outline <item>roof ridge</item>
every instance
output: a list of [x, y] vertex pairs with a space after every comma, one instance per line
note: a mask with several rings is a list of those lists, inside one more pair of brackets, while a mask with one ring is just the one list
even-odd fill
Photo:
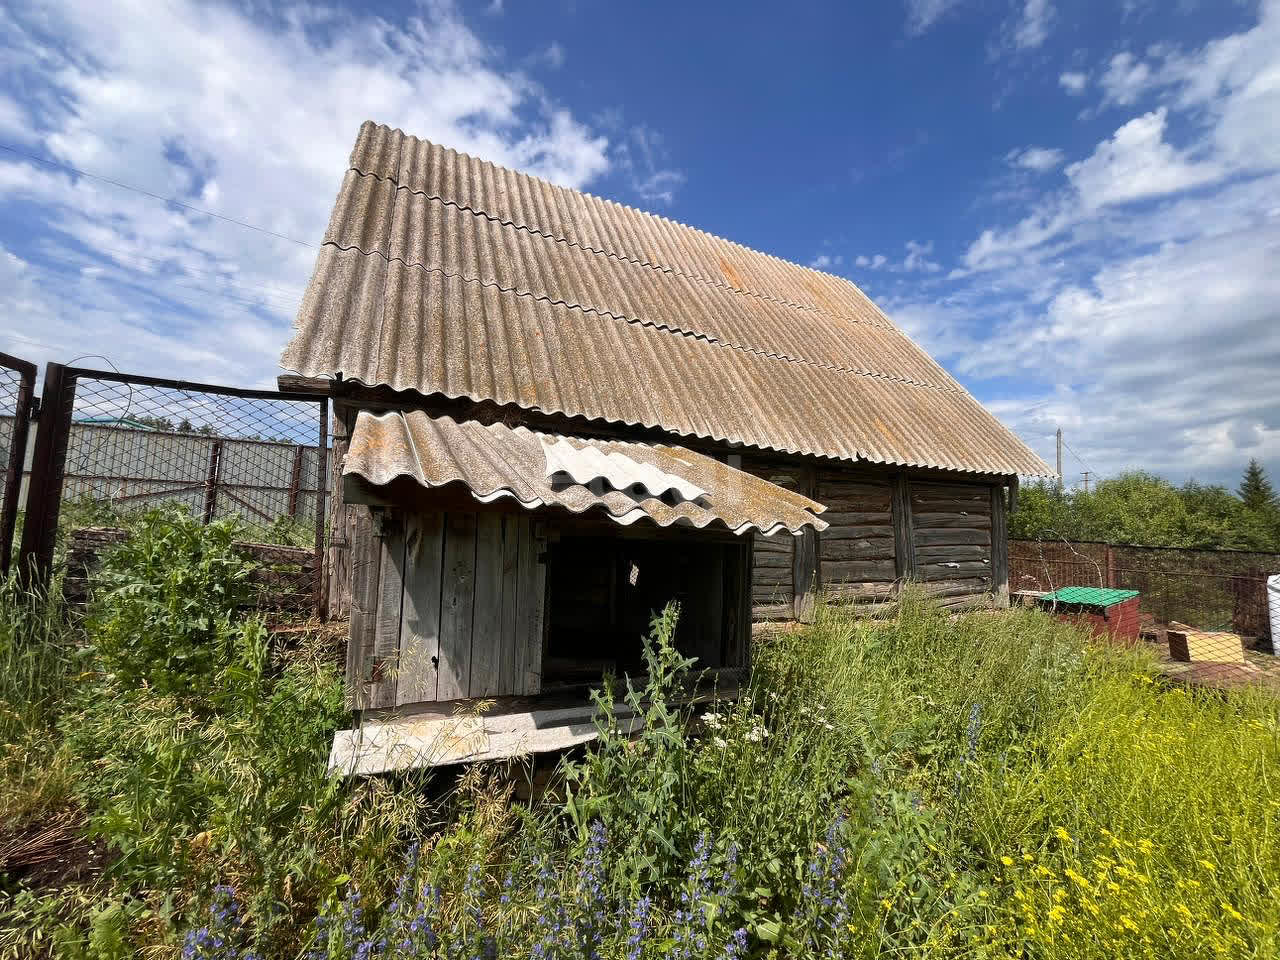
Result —
[[[751, 252], [770, 257], [788, 265], [850, 283], [884, 319], [865, 319], [837, 312], [828, 312], [820, 308], [731, 283], [698, 273], [690, 273], [678, 267], [622, 254], [565, 237], [476, 208], [449, 198], [401, 184], [397, 178], [389, 177], [351, 165], [349, 170], [362, 177], [370, 177], [379, 181], [393, 184], [397, 192], [402, 191], [453, 207], [502, 226], [508, 226], [548, 240], [618, 261], [647, 268], [744, 295], [779, 304], [790, 308], [893, 331], [902, 332], [858, 287], [846, 278], [777, 258], [770, 254], [744, 247]], [[669, 221], [687, 229], [698, 230], [676, 221]], [[715, 237], [727, 243], [734, 243], [724, 238]]]
[[647, 327], [749, 354], [771, 359], [891, 382], [907, 384], [945, 393], [967, 393], [962, 387], [932, 383], [908, 377], [849, 366], [818, 361], [727, 340], [717, 336], [683, 328], [665, 320], [652, 320], [619, 314], [603, 309], [511, 287], [415, 262], [409, 262], [398, 256], [390, 257], [377, 250], [367, 250], [357, 245], [343, 246], [331, 240], [321, 244], [342, 252], [356, 251], [363, 256], [376, 256], [388, 263], [397, 262], [408, 269], [417, 269], [493, 289], [587, 314], [607, 317], [636, 326]]

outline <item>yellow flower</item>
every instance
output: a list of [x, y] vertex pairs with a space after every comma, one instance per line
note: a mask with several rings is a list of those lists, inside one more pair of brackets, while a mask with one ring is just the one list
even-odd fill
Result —
[[881, 899], [881, 905], [885, 911], [889, 911], [892, 907], [892, 902], [887, 899]]
[[1216, 871], [1216, 866], [1212, 863], [1206, 860], [1202, 859], [1198, 859], [1197, 862], [1208, 871], [1212, 872]]
[[1001, 863], [1006, 867], [1013, 867], [1014, 861], [1010, 857], [1006, 855], [1001, 857]]
[[1062, 827], [1060, 826], [1055, 829], [1055, 834], [1062, 842], [1070, 842], [1071, 838], [1068, 832]]
[[1122, 914], [1120, 920], [1124, 927], [1132, 931], [1137, 931], [1139, 926], [1126, 914]]
[[1243, 915], [1232, 906], [1225, 902], [1221, 902], [1220, 906], [1228, 916], [1235, 920], [1240, 921], [1244, 920]]

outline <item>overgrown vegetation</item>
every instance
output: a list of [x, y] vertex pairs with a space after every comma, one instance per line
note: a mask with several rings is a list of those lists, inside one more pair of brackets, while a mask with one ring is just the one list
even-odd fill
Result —
[[[149, 519], [111, 560], [92, 617], [73, 625], [53, 605], [5, 591], [0, 597], [0, 733], [5, 741], [0, 799], [0, 955], [16, 957], [594, 957], [988, 956], [993, 957], [1272, 956], [1280, 949], [1278, 801], [1270, 781], [1280, 767], [1280, 703], [1257, 691], [1208, 696], [1162, 685], [1140, 658], [1087, 646], [1080, 633], [1031, 611], [953, 619], [911, 594], [890, 621], [866, 622], [826, 609], [815, 626], [762, 640], [751, 685], [738, 700], [681, 707], [691, 665], [673, 649], [674, 607], [656, 617], [646, 651], [648, 678], [618, 694], [642, 719], [632, 737], [614, 720], [612, 692], [599, 693], [600, 741], [562, 766], [557, 789], [530, 805], [513, 802], [504, 768], [474, 768], [454, 784], [446, 772], [343, 782], [323, 773], [333, 730], [345, 721], [335, 653], [316, 642], [274, 647], [259, 622], [235, 612], [242, 561], [230, 546], [235, 530], [174, 515]], [[60, 834], [63, 854], [96, 858], [94, 871], [31, 869], [31, 848], [71, 811], [75, 828]]]
[[1052, 483], [1030, 484], [1019, 492], [1018, 509], [1010, 515], [1010, 534], [1012, 538], [1103, 542], [1206, 549], [1238, 549], [1280, 553], [1280, 506], [1260, 465], [1252, 461], [1236, 493], [1221, 486], [1205, 485], [1190, 481], [1178, 488], [1158, 476], [1142, 472], [1128, 472], [1098, 482], [1092, 491], [1065, 491], [1060, 495]]

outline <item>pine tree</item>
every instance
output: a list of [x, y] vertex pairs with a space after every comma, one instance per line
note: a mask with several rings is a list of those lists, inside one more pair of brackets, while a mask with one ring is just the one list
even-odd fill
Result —
[[1246, 508], [1250, 510], [1262, 511], [1277, 507], [1276, 494], [1260, 463], [1256, 458], [1250, 460], [1237, 491]]

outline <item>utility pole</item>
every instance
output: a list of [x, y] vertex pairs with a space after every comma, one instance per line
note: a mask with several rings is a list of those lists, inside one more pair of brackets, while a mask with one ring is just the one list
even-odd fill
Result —
[[1083, 485], [1084, 493], [1088, 495], [1089, 489], [1089, 479], [1091, 471], [1086, 470], [1082, 472], [1083, 480]]
[[1057, 490], [1060, 496], [1063, 491], [1063, 467], [1062, 463], [1063, 445], [1063, 437], [1062, 430], [1059, 426], [1056, 431], [1056, 458]]

